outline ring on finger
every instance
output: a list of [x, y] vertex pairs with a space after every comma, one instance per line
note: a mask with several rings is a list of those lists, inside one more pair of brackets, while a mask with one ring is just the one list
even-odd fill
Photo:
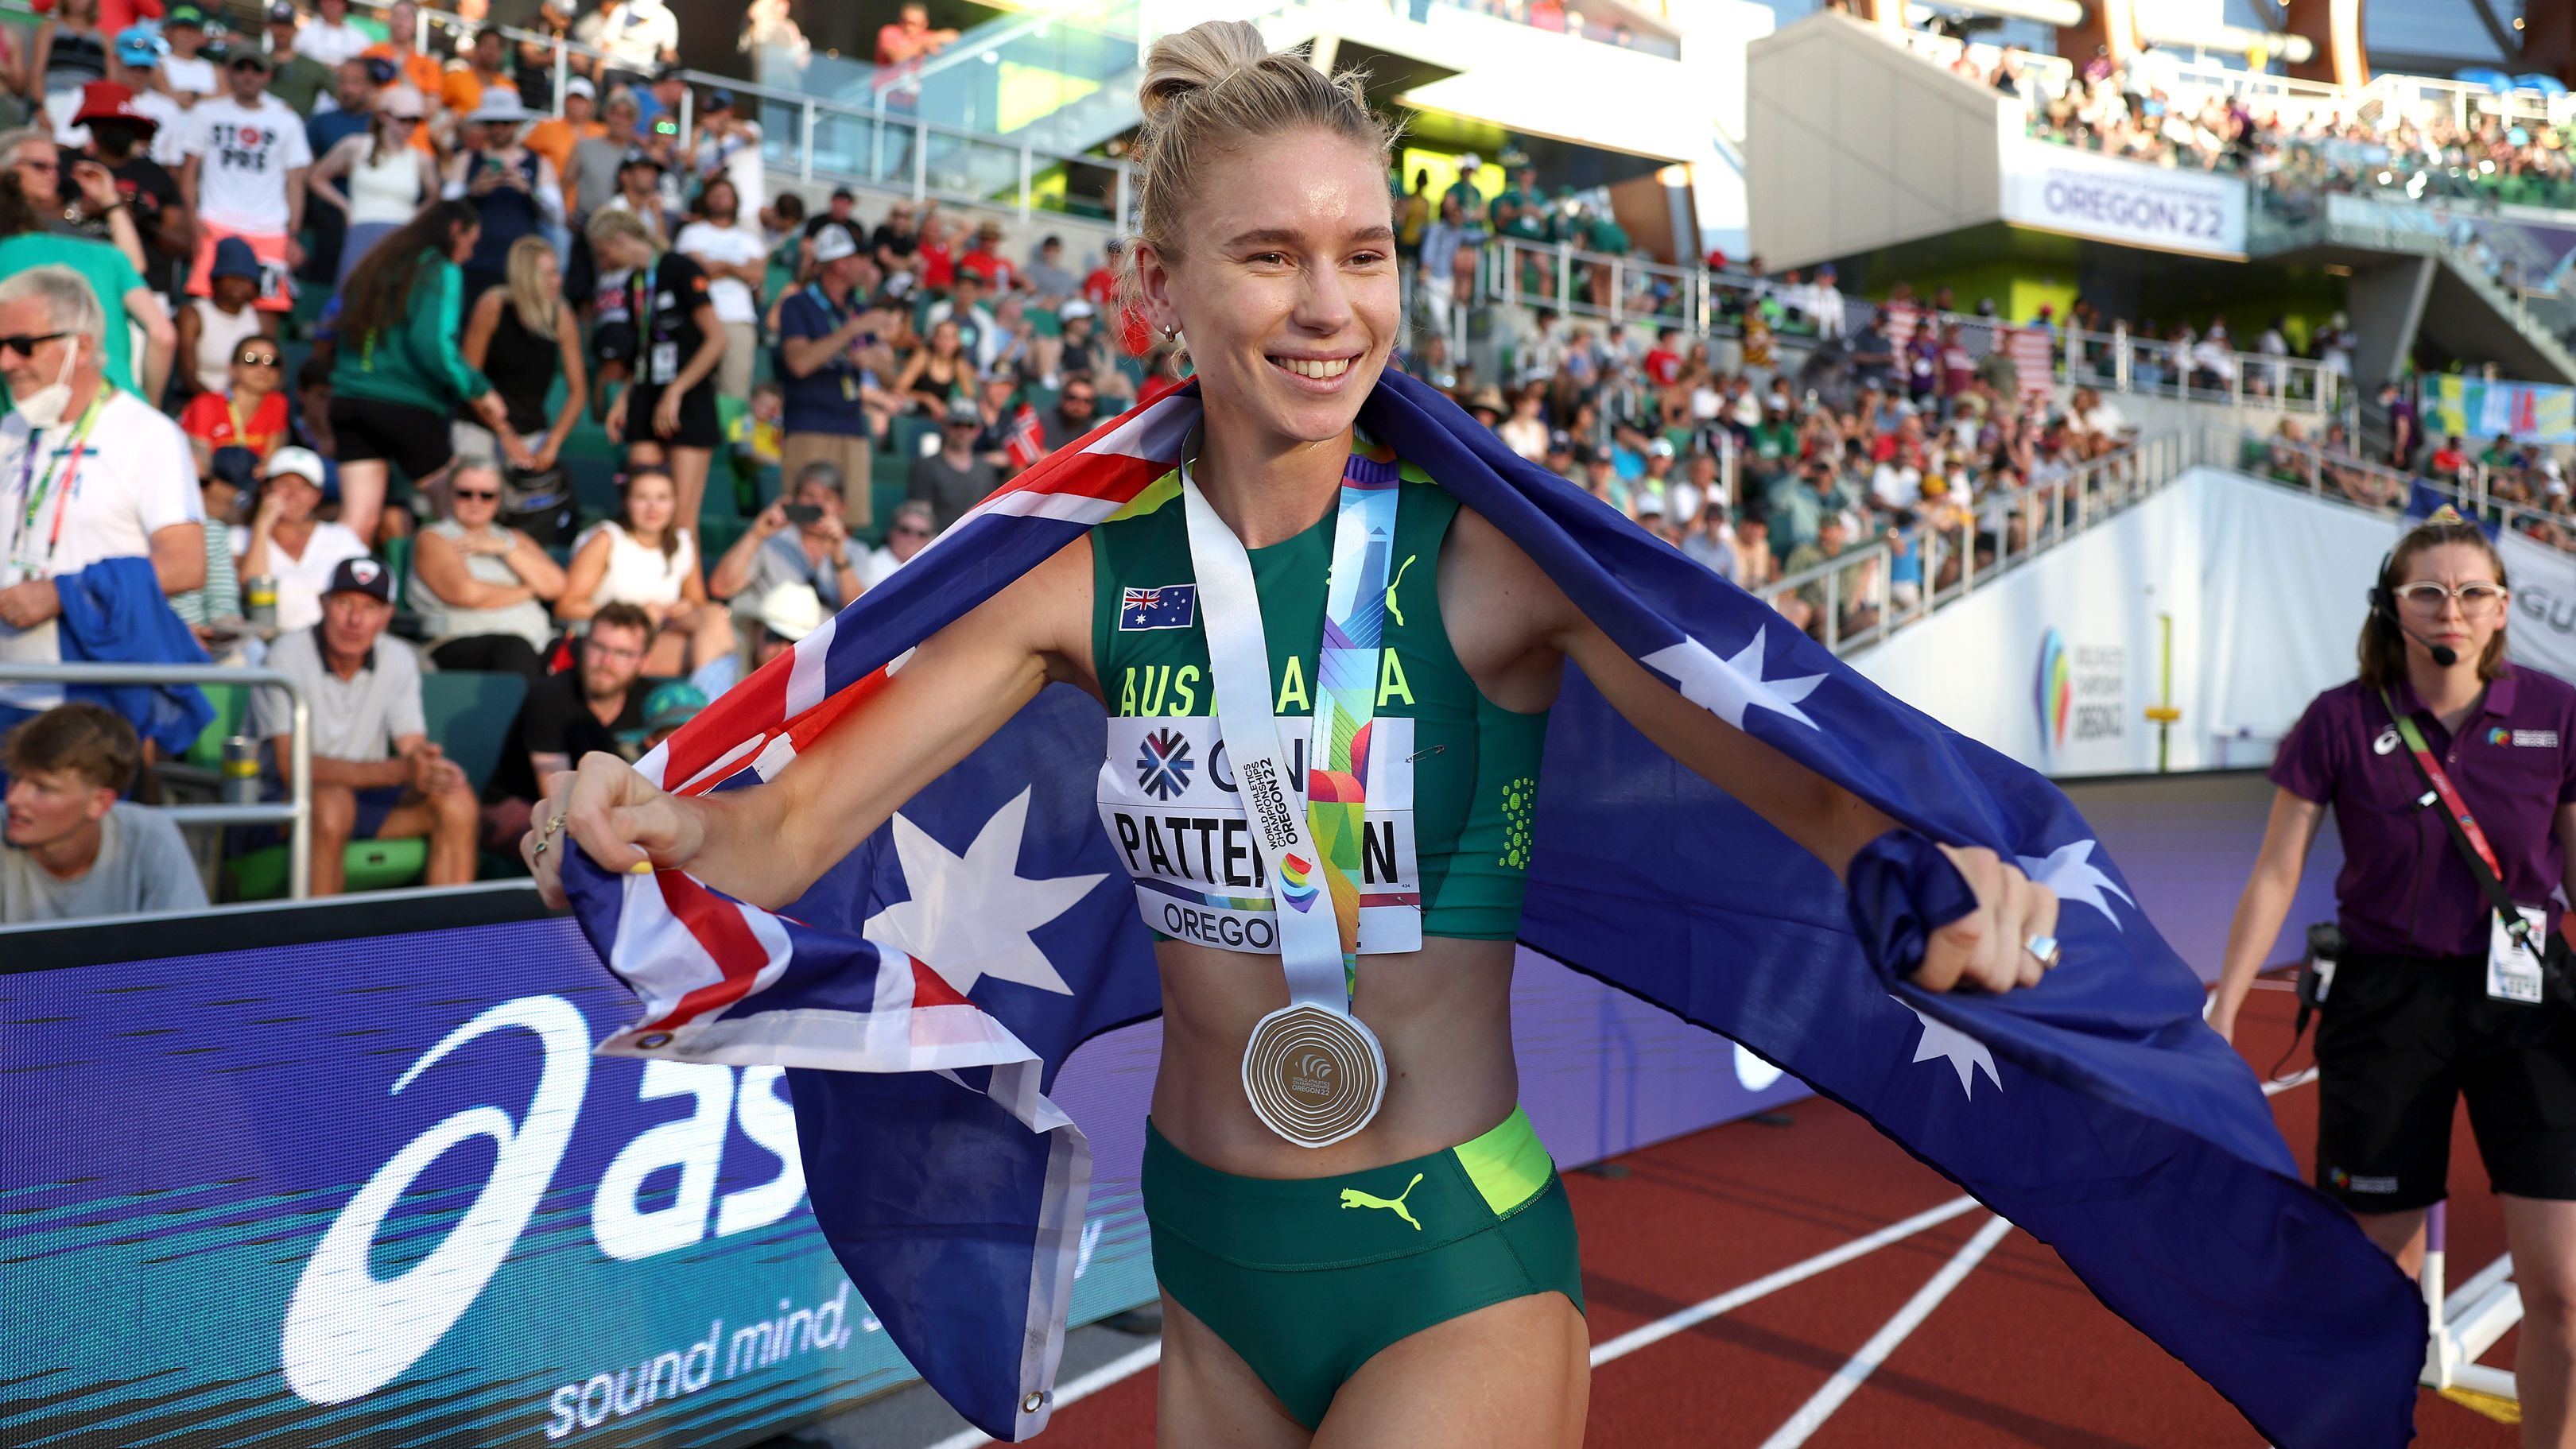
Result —
[[2061, 962], [2062, 954], [2060, 944], [2055, 936], [2034, 934], [2026, 939], [2025, 950], [2039, 962], [2044, 970], [2054, 970]]
[[541, 858], [546, 852], [550, 843], [548, 839], [541, 835], [532, 852], [532, 859]]
[[563, 813], [557, 813], [548, 821], [543, 830], [542, 834], [549, 837], [563, 828], [566, 818]]

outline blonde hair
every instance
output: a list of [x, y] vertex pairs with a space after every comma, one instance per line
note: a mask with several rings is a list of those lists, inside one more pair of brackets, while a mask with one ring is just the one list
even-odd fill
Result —
[[641, 241], [658, 257], [664, 249], [664, 242], [636, 213], [623, 207], [604, 206], [591, 217], [585, 228], [595, 250], [612, 240], [623, 239]]
[[514, 241], [506, 256], [505, 271], [508, 299], [524, 329], [541, 338], [554, 338], [557, 334], [559, 296], [546, 292], [539, 276], [543, 263], [553, 255], [551, 246], [541, 236], [529, 235]]
[[[1133, 154], [1136, 169], [1137, 235], [1167, 260], [1180, 255], [1181, 216], [1209, 155], [1229, 145], [1299, 129], [1320, 129], [1368, 148], [1382, 167], [1390, 162], [1396, 132], [1366, 107], [1363, 72], [1344, 70], [1327, 78], [1296, 51], [1270, 51], [1257, 28], [1243, 21], [1207, 21], [1156, 41], [1149, 52], [1138, 96], [1143, 118]], [[1124, 248], [1129, 288], [1134, 288], [1134, 247]]]

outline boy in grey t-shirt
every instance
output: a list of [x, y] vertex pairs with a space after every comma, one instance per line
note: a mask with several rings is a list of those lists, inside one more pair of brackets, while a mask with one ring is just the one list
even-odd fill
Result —
[[7, 777], [5, 851], [0, 851], [0, 923], [85, 919], [152, 911], [206, 909], [207, 901], [194, 861], [174, 824], [159, 812], [120, 800], [138, 770], [141, 746], [125, 718], [97, 704], [73, 701], [50, 710], [13, 729], [0, 751]]

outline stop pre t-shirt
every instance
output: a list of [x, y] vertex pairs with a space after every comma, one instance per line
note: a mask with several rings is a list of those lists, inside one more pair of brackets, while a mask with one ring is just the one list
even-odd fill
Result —
[[254, 234], [283, 234], [289, 227], [287, 172], [313, 164], [303, 119], [278, 99], [263, 95], [256, 106], [245, 106], [228, 96], [199, 102], [190, 112], [188, 154], [201, 160], [198, 181], [199, 219], [226, 231]]

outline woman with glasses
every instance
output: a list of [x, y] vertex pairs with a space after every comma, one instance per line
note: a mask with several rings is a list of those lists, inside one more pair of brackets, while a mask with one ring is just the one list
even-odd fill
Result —
[[[2576, 688], [2507, 659], [2508, 579], [2499, 553], [2480, 528], [2447, 509], [2407, 534], [2384, 564], [2359, 641], [2359, 679], [2318, 695], [2281, 746], [2269, 775], [2277, 787], [2265, 840], [2236, 912], [2209, 1022], [2230, 1039], [2251, 984], [2271, 955], [2325, 813], [2334, 813], [2344, 859], [2336, 883], [2337, 960], [2316, 1041], [2320, 1094], [2316, 1178], [2410, 1274], [2420, 1267], [2426, 1210], [2446, 1197], [2455, 1102], [2462, 1096], [2502, 1213], [2524, 1311], [2516, 1360], [2526, 1444], [2565, 1443], [2576, 1366], [2576, 1015], [2567, 1003], [2561, 893], [2576, 894]], [[2492, 878], [2531, 927], [2539, 957], [2517, 946], [2479, 877]], [[2447, 823], [2465, 812], [2474, 830]]]
[[442, 670], [518, 671], [534, 679], [545, 674], [543, 659], [556, 631], [548, 607], [566, 589], [566, 574], [527, 533], [499, 524], [503, 473], [488, 457], [470, 457], [455, 466], [447, 490], [448, 514], [419, 531], [405, 597], [420, 617], [428, 656]]
[[418, 214], [424, 204], [437, 196], [439, 188], [435, 157], [413, 145], [426, 109], [420, 92], [399, 83], [382, 91], [370, 130], [342, 139], [318, 160], [307, 179], [311, 194], [344, 215], [347, 229], [334, 282], [339, 287], [374, 245]]
[[180, 429], [187, 435], [201, 478], [217, 473], [217, 459], [231, 449], [247, 453], [246, 468], [232, 476], [248, 479], [286, 441], [290, 428], [290, 407], [281, 383], [279, 344], [255, 331], [234, 344], [225, 388], [198, 391], [181, 414]]

